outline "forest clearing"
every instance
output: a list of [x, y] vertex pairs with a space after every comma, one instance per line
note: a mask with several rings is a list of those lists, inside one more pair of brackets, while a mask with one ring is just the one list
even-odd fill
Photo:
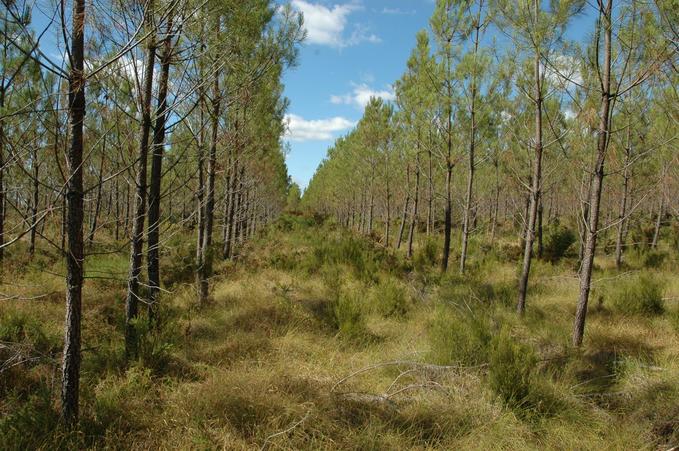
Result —
[[3, 0], [0, 25], [0, 449], [344, 449], [351, 450], [442, 449], [679, 449], [679, 5], [676, 0], [417, 0], [203, 0]]

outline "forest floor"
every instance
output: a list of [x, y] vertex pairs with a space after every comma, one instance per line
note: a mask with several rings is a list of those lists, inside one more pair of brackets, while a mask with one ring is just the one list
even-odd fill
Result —
[[237, 261], [219, 264], [209, 305], [197, 309], [191, 278], [191, 241], [175, 245], [177, 252], [164, 258], [166, 292], [159, 330], [145, 330], [139, 361], [126, 365], [123, 359], [123, 281], [127, 260], [125, 253], [103, 255], [89, 259], [85, 292], [80, 431], [66, 435], [58, 426], [58, 368], [63, 318], [63, 281], [53, 255], [39, 254], [29, 268], [15, 267], [11, 287], [25, 298], [2, 302], [0, 312], [0, 449], [355, 449], [666, 449], [679, 443], [679, 278], [675, 256], [651, 262], [636, 257], [622, 273], [615, 271], [608, 256], [599, 257], [583, 349], [575, 350], [569, 344], [578, 284], [573, 256], [557, 263], [537, 261], [532, 272], [526, 317], [517, 319], [514, 308], [517, 263], [497, 250], [484, 253], [482, 245], [474, 242], [469, 272], [463, 278], [452, 269], [442, 277], [436, 265], [438, 243], [422, 241], [411, 263], [401, 255], [329, 224], [319, 225], [303, 217], [285, 216], [250, 243]]

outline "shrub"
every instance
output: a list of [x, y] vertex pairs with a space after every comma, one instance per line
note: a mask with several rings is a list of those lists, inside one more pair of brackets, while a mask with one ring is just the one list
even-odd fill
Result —
[[534, 381], [533, 373], [537, 363], [537, 357], [531, 348], [515, 340], [509, 333], [507, 329], [503, 328], [500, 333], [493, 338], [490, 349], [489, 383], [492, 389], [503, 401], [508, 406], [514, 408], [526, 406]]
[[654, 251], [650, 251], [644, 255], [643, 262], [643, 266], [646, 268], [660, 268], [668, 256], [668, 254], [664, 252]]
[[421, 270], [434, 265], [437, 263], [438, 253], [437, 241], [430, 237], [427, 237], [420, 247], [415, 250], [414, 254], [413, 263], [415, 267]]
[[618, 280], [609, 288], [607, 297], [611, 300], [610, 304], [619, 312], [625, 314], [648, 316], [658, 315], [664, 313], [663, 288], [663, 284], [657, 279], [647, 274], [641, 274], [624, 280]]
[[552, 227], [547, 234], [543, 250], [543, 255], [546, 260], [555, 263], [564, 257], [570, 248], [576, 241], [576, 236], [573, 231], [566, 227], [558, 225], [559, 226]]
[[408, 312], [410, 302], [405, 288], [392, 278], [388, 277], [373, 287], [371, 298], [371, 303], [380, 314], [386, 317], [404, 317]]
[[[59, 416], [53, 407], [49, 390], [43, 388], [32, 394], [29, 398], [18, 403], [17, 400], [7, 397], [2, 401], [15, 401], [12, 404], [16, 407], [0, 416], [0, 447], [4, 450], [49, 449], [69, 449], [62, 443], [54, 442], [57, 437], [55, 433], [59, 428]], [[79, 447], [74, 445], [71, 449], [76, 449]], [[65, 438], [61, 437], [61, 441]]]
[[347, 338], [354, 339], [364, 336], [366, 332], [364, 315], [358, 297], [355, 295], [343, 292], [339, 294], [333, 306], [333, 311], [334, 327], [338, 330], [339, 334]]
[[477, 365], [488, 361], [488, 348], [491, 341], [491, 320], [484, 312], [474, 312], [467, 310], [455, 310], [451, 308], [445, 308], [438, 311], [429, 331], [430, 351], [430, 357], [433, 362], [443, 365], [458, 363], [465, 365]]
[[29, 345], [37, 352], [41, 354], [48, 354], [58, 349], [58, 339], [47, 335], [41, 324], [38, 320], [27, 315], [17, 312], [12, 312], [0, 320], [0, 341]]

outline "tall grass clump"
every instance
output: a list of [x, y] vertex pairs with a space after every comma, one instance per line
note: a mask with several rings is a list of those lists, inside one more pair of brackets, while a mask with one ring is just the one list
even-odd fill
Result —
[[355, 293], [345, 292], [341, 292], [337, 298], [333, 306], [334, 324], [340, 335], [350, 339], [358, 339], [362, 337], [366, 334], [365, 318], [359, 297]]
[[492, 337], [492, 325], [489, 315], [483, 310], [475, 311], [459, 309], [454, 307], [439, 307], [429, 330], [430, 358], [434, 363], [442, 365], [458, 364], [465, 365], [478, 365], [488, 362], [489, 347]]
[[507, 327], [503, 327], [497, 335], [493, 337], [490, 347], [488, 382], [491, 389], [507, 407], [513, 410], [519, 418], [526, 420], [534, 420], [566, 412], [569, 404], [544, 377], [540, 376], [538, 367], [539, 357], [532, 347], [513, 337]]
[[656, 316], [662, 314], [665, 310], [663, 298], [664, 284], [658, 278], [646, 273], [642, 273], [637, 275], [618, 280], [609, 286], [606, 297], [609, 299], [614, 309], [623, 314], [646, 316]]
[[426, 237], [419, 248], [415, 250], [413, 258], [413, 266], [420, 271], [436, 265], [438, 258], [438, 253], [439, 247], [437, 241], [431, 237]]
[[492, 340], [489, 363], [490, 367], [488, 379], [491, 389], [510, 407], [523, 407], [528, 399], [534, 382], [534, 372], [537, 362], [537, 357], [531, 348], [519, 342], [512, 337], [507, 329], [503, 328]]
[[385, 317], [392, 317], [403, 318], [408, 312], [410, 308], [410, 300], [407, 291], [404, 286], [395, 279], [391, 277], [386, 277], [377, 284], [371, 289], [371, 304], [378, 313]]

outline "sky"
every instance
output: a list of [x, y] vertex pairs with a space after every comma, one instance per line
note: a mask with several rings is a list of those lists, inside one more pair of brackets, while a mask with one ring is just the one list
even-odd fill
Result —
[[284, 76], [285, 94], [290, 100], [288, 112], [289, 130], [285, 138], [291, 149], [287, 157], [288, 170], [294, 182], [305, 188], [336, 138], [347, 133], [361, 117], [365, 105], [372, 95], [393, 101], [392, 84], [403, 74], [410, 52], [414, 48], [417, 31], [427, 27], [434, 8], [434, 0], [291, 0], [292, 7], [303, 13], [308, 36], [301, 49], [298, 66], [289, 70]]

